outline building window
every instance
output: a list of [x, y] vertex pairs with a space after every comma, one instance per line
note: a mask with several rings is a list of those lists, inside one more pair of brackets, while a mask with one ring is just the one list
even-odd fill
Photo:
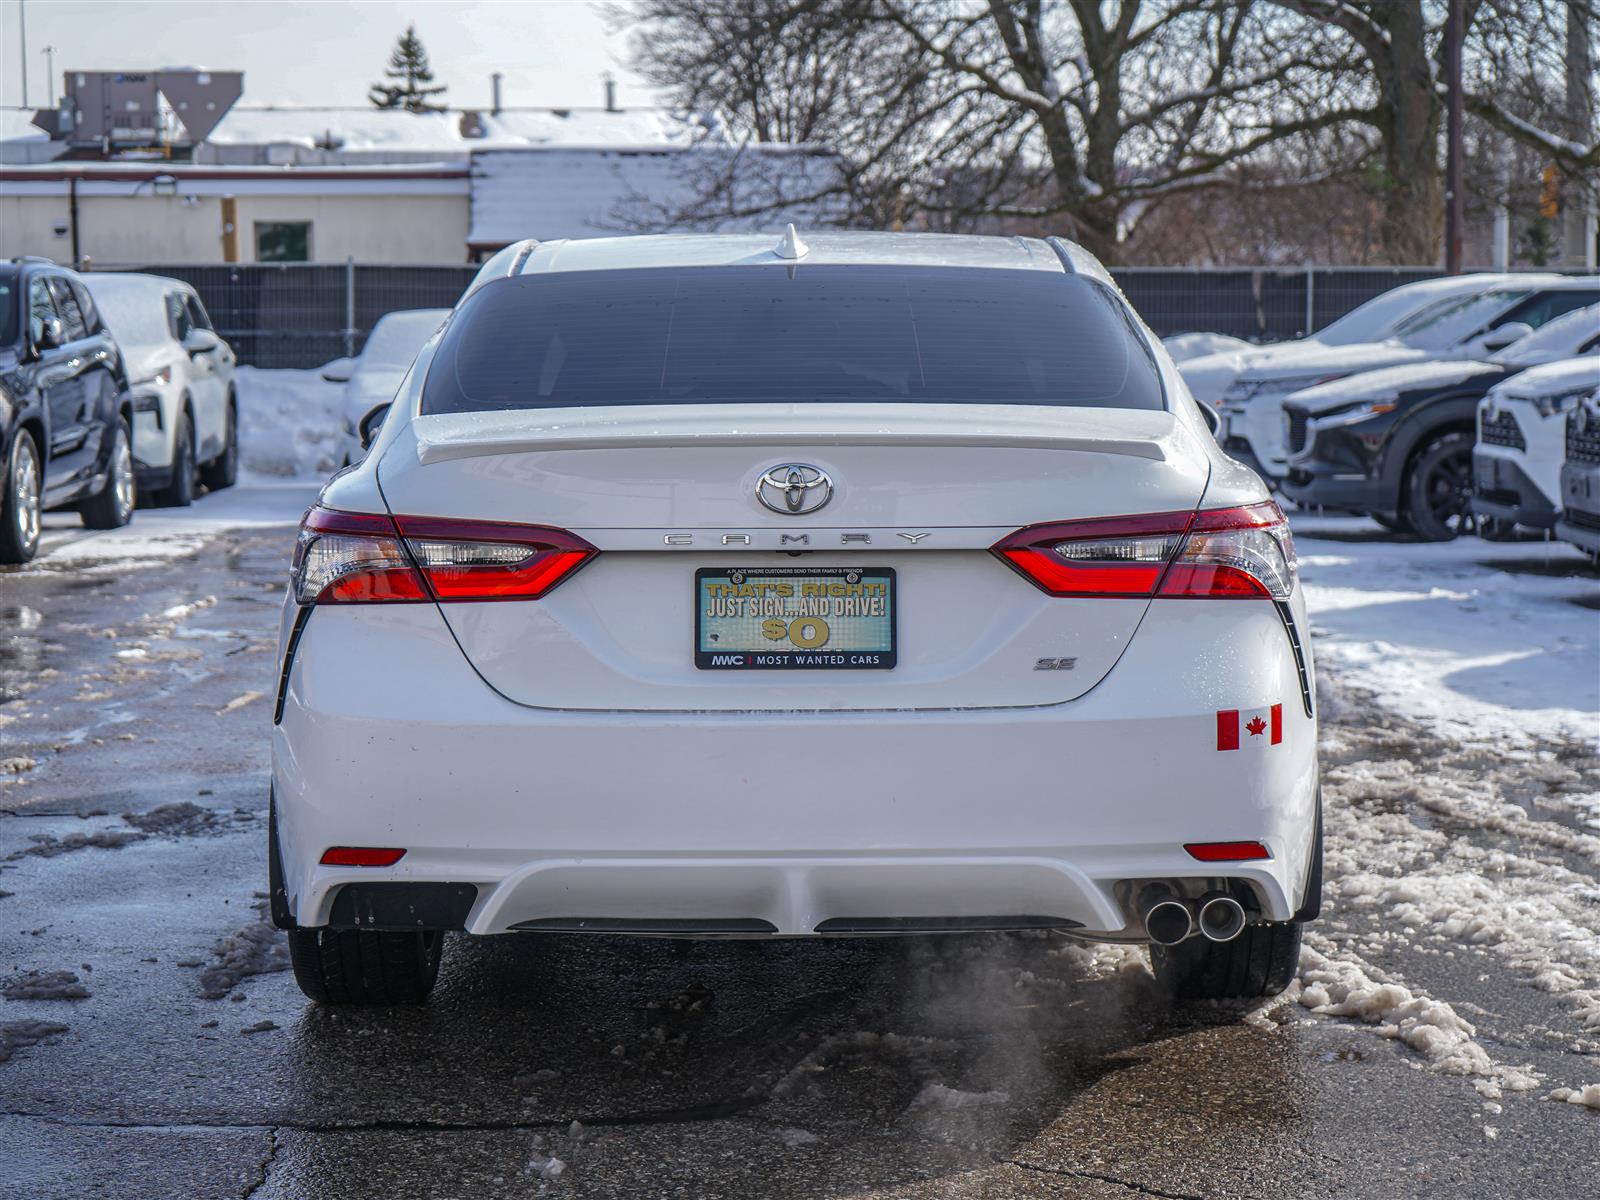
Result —
[[255, 222], [256, 258], [258, 262], [305, 262], [310, 260], [311, 222]]

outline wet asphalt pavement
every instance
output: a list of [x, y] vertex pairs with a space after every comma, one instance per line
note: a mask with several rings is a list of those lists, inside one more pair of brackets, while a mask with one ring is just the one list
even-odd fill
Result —
[[[419, 1011], [321, 1011], [303, 1000], [261, 912], [275, 624], [291, 530], [229, 533], [189, 558], [165, 565], [0, 572], [0, 984], [18, 996], [0, 1002], [0, 1197], [788, 1197], [1593, 1196], [1600, 1173], [1600, 1113], [1544, 1100], [1545, 1086], [1487, 1106], [1470, 1079], [1431, 1070], [1406, 1044], [1288, 1002], [1253, 1012], [1230, 1006], [1171, 1007], [1134, 954], [1083, 948], [1055, 937], [692, 943], [541, 936], [451, 940], [434, 1002]], [[1335, 913], [1321, 930], [1330, 941], [1365, 945], [1370, 961], [1469, 1010], [1495, 1055], [1535, 1066], [1549, 1085], [1600, 1080], [1600, 1047], [1575, 1036], [1494, 958], [1419, 937], [1379, 947], [1356, 915]], [[1354, 728], [1333, 755], [1417, 756], [1417, 741], [1377, 741]]]

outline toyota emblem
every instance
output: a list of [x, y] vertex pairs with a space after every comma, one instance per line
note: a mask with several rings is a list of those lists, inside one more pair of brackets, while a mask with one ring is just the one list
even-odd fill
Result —
[[757, 498], [763, 506], [772, 511], [787, 515], [803, 515], [816, 511], [828, 503], [832, 496], [833, 484], [826, 472], [813, 465], [800, 463], [785, 463], [770, 468], [759, 477], [755, 489]]

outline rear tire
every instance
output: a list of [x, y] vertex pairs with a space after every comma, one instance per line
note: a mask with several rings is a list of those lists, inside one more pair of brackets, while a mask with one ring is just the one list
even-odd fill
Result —
[[238, 448], [237, 406], [234, 400], [230, 398], [228, 406], [224, 449], [219, 456], [200, 469], [200, 481], [212, 492], [233, 486], [237, 479], [239, 453]]
[[136, 504], [136, 487], [131, 451], [131, 435], [127, 421], [119, 417], [114, 427], [112, 449], [108, 460], [106, 481], [101, 491], [80, 504], [79, 511], [83, 524], [89, 529], [106, 530], [119, 528], [129, 523]]
[[195, 492], [196, 477], [192, 421], [186, 409], [179, 416], [175, 432], [171, 482], [157, 495], [158, 502], [165, 507], [186, 507], [193, 503]]
[[422, 1004], [427, 1000], [438, 975], [443, 941], [442, 932], [385, 932], [305, 928], [288, 931], [290, 958], [296, 982], [307, 997], [322, 1004], [389, 1006]]
[[1152, 967], [1157, 980], [1173, 997], [1184, 999], [1258, 999], [1274, 996], [1283, 991], [1296, 976], [1302, 937], [1302, 924], [1294, 922], [1248, 926], [1232, 941], [1217, 943], [1196, 935], [1173, 947], [1150, 946]]

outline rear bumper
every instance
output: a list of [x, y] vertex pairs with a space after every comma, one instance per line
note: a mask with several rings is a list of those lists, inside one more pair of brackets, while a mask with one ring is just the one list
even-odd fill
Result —
[[[298, 647], [274, 744], [274, 779], [288, 904], [299, 925], [327, 925], [341, 886], [385, 881], [471, 883], [477, 895], [461, 924], [471, 933], [570, 927], [716, 932], [728, 921], [750, 932], [797, 934], [876, 928], [1051, 923], [1110, 938], [1139, 936], [1127, 897], [1138, 879], [1238, 880], [1254, 892], [1265, 919], [1287, 920], [1301, 903], [1315, 819], [1316, 723], [1303, 712], [1295, 660], [1272, 605], [1224, 601], [1158, 602], [1114, 672], [1083, 698], [1063, 705], [1005, 710], [824, 713], [591, 713], [534, 709], [506, 701], [474, 675], [431, 606], [317, 610]], [[1251, 750], [1217, 751], [1217, 709], [1253, 709], [1282, 703], [1283, 743]], [[1200, 864], [1184, 851], [1186, 841], [1262, 840], [1272, 859], [1228, 865]], [[335, 845], [405, 847], [393, 869], [321, 867], [322, 850]]]

